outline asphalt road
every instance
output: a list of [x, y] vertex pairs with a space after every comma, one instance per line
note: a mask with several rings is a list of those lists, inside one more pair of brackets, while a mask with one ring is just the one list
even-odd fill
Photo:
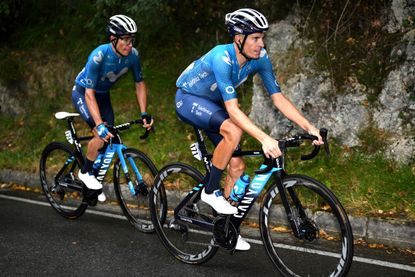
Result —
[[[0, 190], [0, 276], [181, 276], [278, 276], [267, 256], [261, 244], [251, 241], [252, 249], [247, 252], [239, 252], [232, 255], [220, 250], [213, 259], [203, 265], [193, 266], [184, 264], [174, 259], [164, 248], [155, 234], [145, 234], [135, 230], [123, 217], [110, 213], [92, 209], [77, 220], [67, 220], [58, 215], [46, 202], [42, 194], [20, 193]], [[415, 256], [396, 250], [372, 249], [357, 246], [355, 258], [349, 276], [415, 276]]]

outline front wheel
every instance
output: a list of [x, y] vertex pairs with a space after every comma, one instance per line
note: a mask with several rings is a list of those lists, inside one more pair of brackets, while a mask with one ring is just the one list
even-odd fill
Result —
[[291, 216], [299, 227], [298, 235], [293, 231], [285, 209], [281, 200], [279, 191], [276, 184], [270, 187], [265, 196], [260, 210], [260, 225], [261, 235], [267, 252], [273, 263], [284, 276], [345, 276], [350, 268], [353, 257], [353, 238], [351, 226], [345, 211], [332, 192], [319, 182], [309, 177], [301, 175], [289, 175], [283, 178], [283, 186], [288, 199], [288, 203], [292, 211]]
[[[123, 157], [126, 163], [127, 171], [124, 173], [120, 159], [118, 159], [114, 166], [114, 187], [117, 198], [125, 216], [134, 227], [143, 232], [154, 232], [154, 228], [151, 219], [149, 208], [149, 192], [155, 176], [157, 173], [157, 169], [151, 160], [142, 152], [135, 149], [129, 148], [123, 151]], [[127, 183], [130, 178], [131, 184]]]
[[217, 247], [213, 245], [213, 227], [214, 215], [211, 207], [200, 200], [200, 191], [203, 187], [201, 184], [203, 177], [199, 171], [188, 165], [180, 163], [176, 163], [165, 166], [156, 176], [154, 184], [150, 194], [150, 204], [152, 219], [154, 223], [156, 231], [163, 244], [172, 255], [182, 262], [189, 264], [200, 264], [209, 260], [217, 252]]
[[[81, 165], [81, 158], [78, 157], [73, 149], [67, 145], [59, 142], [52, 142], [46, 146], [42, 153], [39, 166], [40, 170], [40, 178], [42, 189], [48, 201], [55, 210], [62, 216], [69, 219], [75, 219], [81, 216], [85, 211], [88, 206], [81, 191], [82, 184], [77, 183], [77, 175]], [[75, 187], [79, 187], [79, 189], [74, 189]]]

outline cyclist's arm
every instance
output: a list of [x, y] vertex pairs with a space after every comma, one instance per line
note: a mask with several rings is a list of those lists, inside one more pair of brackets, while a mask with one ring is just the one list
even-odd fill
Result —
[[[98, 132], [97, 131], [97, 126], [98, 126], [103, 123], [101, 115], [99, 109], [98, 104], [95, 97], [96, 91], [92, 89], [86, 87], [85, 92], [85, 99], [89, 112], [93, 119], [95, 123], [95, 128], [92, 130], [95, 136], [99, 136]], [[114, 137], [112, 133], [108, 132], [107, 136], [105, 138], [101, 137], [101, 139], [107, 142], [107, 137], [109, 138]]]
[[236, 98], [223, 102], [225, 103], [225, 107], [233, 123], [235, 124], [250, 135], [259, 141], [262, 145], [264, 153], [267, 157], [273, 157], [275, 158], [281, 155], [281, 152], [278, 146], [278, 142], [272, 138], [255, 125], [244, 112], [239, 109], [238, 104], [238, 100]]
[[318, 137], [318, 140], [313, 142], [315, 144], [323, 144], [323, 141], [319, 133], [319, 130], [310, 123], [300, 112], [289, 99], [285, 97], [282, 93], [275, 93], [271, 95], [273, 103], [287, 118], [295, 123], [308, 133]]
[[[144, 81], [140, 81], [135, 83], [136, 97], [137, 103], [142, 114], [147, 112], [147, 87]], [[147, 122], [144, 124], [144, 128], [149, 129], [153, 124], [153, 120], [150, 121], [152, 122]]]
[[95, 90], [90, 88], [86, 88], [85, 91], [85, 98], [86, 104], [88, 108], [89, 112], [93, 119], [95, 123], [95, 126], [97, 126], [104, 122], [102, 120], [102, 119], [97, 102], [95, 96], [96, 92]]

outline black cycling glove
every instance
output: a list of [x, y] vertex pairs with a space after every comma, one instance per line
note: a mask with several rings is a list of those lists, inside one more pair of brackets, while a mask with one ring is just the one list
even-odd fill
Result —
[[147, 124], [150, 124], [152, 119], [152, 116], [146, 112], [142, 112], [144, 113], [141, 113], [141, 119], [144, 121], [145, 118]]

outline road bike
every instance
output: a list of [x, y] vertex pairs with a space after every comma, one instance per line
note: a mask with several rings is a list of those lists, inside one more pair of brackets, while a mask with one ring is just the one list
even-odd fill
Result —
[[[204, 185], [204, 178], [210, 171], [212, 154], [208, 153], [201, 130], [195, 128], [197, 142], [192, 145], [192, 152], [195, 157], [202, 161], [206, 170], [205, 176], [191, 165], [177, 162], [164, 166], [156, 176], [150, 194], [150, 210], [155, 229], [162, 243], [175, 258], [187, 264], [200, 264], [212, 258], [220, 247], [234, 254], [241, 224], [256, 201], [261, 195], [262, 201], [259, 214], [259, 231], [268, 256], [278, 271], [285, 276], [343, 276], [347, 274], [353, 260], [353, 238], [352, 229], [346, 213], [338, 199], [325, 185], [308, 176], [296, 174], [288, 174], [284, 167], [284, 160], [288, 148], [301, 146], [303, 142], [317, 140], [315, 136], [307, 134], [296, 135], [286, 139], [279, 140], [279, 146], [283, 154], [277, 159], [268, 159], [264, 157], [264, 161], [255, 174], [238, 205], [238, 213], [229, 216], [217, 214], [209, 205], [200, 200], [200, 195]], [[252, 156], [263, 156], [263, 150], [247, 151], [238, 150], [233, 153], [233, 157]], [[307, 160], [314, 158], [320, 152], [320, 146], [314, 146], [313, 151], [306, 155], [302, 155], [300, 159]], [[324, 149], [329, 153], [326, 128], [319, 130], [325, 142]], [[265, 193], [261, 194], [267, 183], [271, 183]]]
[[[143, 232], [153, 232], [154, 228], [151, 221], [148, 203], [149, 190], [157, 173], [157, 168], [148, 156], [139, 150], [125, 147], [121, 139], [120, 132], [129, 128], [135, 124], [142, 124], [142, 119], [132, 121], [116, 126], [108, 126], [109, 131], [115, 136], [100, 151], [99, 155], [94, 163], [94, 174], [101, 184], [114, 161], [112, 182], [113, 181], [115, 194], [124, 214], [133, 226]], [[65, 135], [68, 143], [56, 142], [49, 143], [42, 152], [40, 163], [40, 178], [43, 191], [51, 206], [62, 216], [69, 219], [75, 219], [81, 216], [89, 206], [95, 206], [97, 202], [97, 196], [101, 191], [89, 190], [82, 181], [77, 178], [78, 172], [84, 163], [85, 157], [82, 148], [81, 141], [88, 141], [94, 136], [85, 136], [79, 137], [75, 128], [74, 119], [79, 113], [57, 112], [54, 117], [61, 120], [66, 119], [68, 126]], [[140, 138], [145, 139], [150, 134], [147, 130]]]

